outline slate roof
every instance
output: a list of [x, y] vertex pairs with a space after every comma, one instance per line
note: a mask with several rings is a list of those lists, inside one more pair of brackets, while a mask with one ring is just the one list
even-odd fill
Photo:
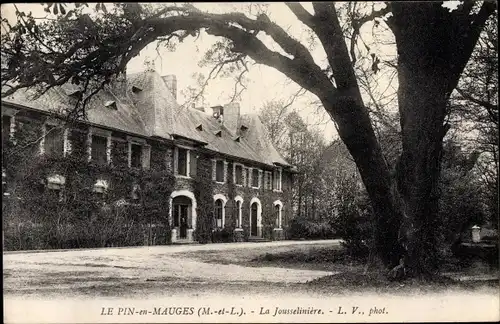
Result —
[[[227, 155], [258, 162], [272, 166], [278, 164], [284, 166], [290, 166], [270, 142], [267, 131], [265, 127], [258, 116], [254, 114], [244, 114], [240, 116], [239, 125], [243, 125], [248, 128], [240, 137], [238, 142], [227, 129], [223, 127], [210, 115], [196, 109], [180, 107], [160, 75], [154, 71], [146, 71], [127, 75], [127, 83], [117, 82], [99, 93], [89, 101], [87, 112], [88, 121], [94, 124], [123, 131], [145, 137], [158, 137], [168, 139], [179, 136], [194, 140], [205, 144], [205, 148]], [[42, 111], [60, 113], [75, 103], [75, 99], [68, 95], [76, 90], [75, 85], [67, 85], [52, 89], [36, 100], [32, 100], [33, 90], [19, 90], [13, 95], [3, 99], [3, 102], [16, 104]], [[109, 101], [116, 101], [116, 110], [105, 105]], [[220, 137], [215, 134], [218, 130], [222, 131]], [[136, 87], [137, 92], [132, 91], [132, 87]], [[201, 123], [202, 131], [198, 127]]]

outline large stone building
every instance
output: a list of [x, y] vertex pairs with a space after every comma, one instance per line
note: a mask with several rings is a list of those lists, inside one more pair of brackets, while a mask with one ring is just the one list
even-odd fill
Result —
[[[197, 240], [196, 232], [202, 218], [211, 217], [211, 232], [224, 229], [232, 232], [233, 241], [250, 240], [254, 238], [281, 239], [285, 238], [284, 229], [291, 216], [290, 195], [294, 169], [277, 151], [269, 140], [265, 128], [257, 115], [241, 114], [239, 104], [234, 103], [208, 108], [180, 107], [177, 102], [177, 86], [175, 76], [161, 76], [156, 72], [150, 70], [130, 75], [114, 83], [96, 95], [88, 104], [86, 120], [81, 120], [78, 127], [63, 125], [59, 118], [66, 109], [73, 107], [81, 94], [79, 88], [70, 84], [52, 89], [40, 97], [33, 99], [30, 95], [32, 91], [19, 91], [2, 101], [2, 124], [3, 136], [15, 142], [17, 130], [28, 124], [37, 125], [42, 135], [36, 145], [36, 155], [66, 157], [73, 153], [75, 132], [85, 147], [86, 160], [97, 165], [116, 165], [123, 162], [131, 169], [154, 169], [173, 175], [174, 183], [169, 196], [161, 198], [168, 202], [168, 208], [160, 211], [168, 221], [168, 242], [192, 242]], [[61, 195], [67, 184], [66, 175], [58, 170], [51, 170], [44, 179], [45, 190], [53, 191]], [[209, 209], [200, 206], [196, 192], [197, 179], [201, 173], [206, 173], [210, 179], [210, 193], [202, 192], [197, 195], [211, 195], [212, 203]], [[113, 180], [101, 173], [93, 181], [92, 192], [103, 195], [114, 187]], [[137, 197], [136, 188], [132, 186], [130, 195], [115, 198], [131, 204]], [[4, 173], [4, 182], [8, 182], [8, 174]]]

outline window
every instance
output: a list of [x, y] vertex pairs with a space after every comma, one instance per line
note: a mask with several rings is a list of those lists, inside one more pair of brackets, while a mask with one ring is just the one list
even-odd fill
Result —
[[234, 183], [237, 185], [243, 185], [243, 166], [238, 164], [235, 164], [234, 169]]
[[131, 167], [133, 167], [137, 168], [141, 167], [142, 155], [142, 149], [141, 145], [132, 143], [131, 146]]
[[88, 156], [88, 160], [103, 165], [111, 162], [111, 131], [91, 127], [87, 135], [88, 147], [87, 145]]
[[276, 220], [275, 227], [277, 228], [281, 228], [281, 206], [277, 204], [275, 205], [274, 206], [274, 213]]
[[235, 204], [236, 220], [236, 228], [241, 228], [242, 226], [242, 212], [241, 208], [242, 206], [242, 201], [240, 200], [236, 200]]
[[281, 191], [282, 176], [282, 172], [281, 168], [278, 168], [274, 170], [273, 179], [273, 189], [277, 191]]
[[108, 161], [108, 156], [107, 152], [108, 146], [108, 139], [105, 137], [100, 136], [96, 135], [92, 135], [91, 150], [91, 161], [93, 161], [97, 163], [98, 164], [106, 164]]
[[252, 168], [252, 187], [255, 188], [259, 188], [259, 170], [254, 168]]
[[42, 142], [42, 149], [44, 154], [55, 157], [63, 157], [65, 150], [65, 133], [63, 129], [59, 126], [51, 125], [44, 125], [44, 136]]
[[180, 175], [184, 176], [188, 176], [188, 150], [183, 148], [177, 148], [177, 174]]
[[151, 147], [144, 142], [139, 142], [139, 139], [134, 141], [129, 141], [129, 167], [138, 168], [143, 168], [148, 169], [150, 165], [150, 153]]
[[265, 171], [265, 189], [270, 190], [272, 189], [272, 173], [269, 171]]
[[220, 160], [217, 160], [216, 163], [216, 182], [220, 182], [223, 183], [224, 181], [224, 161]]
[[222, 199], [217, 199], [214, 204], [214, 212], [215, 228], [222, 228], [223, 226], [223, 203]]

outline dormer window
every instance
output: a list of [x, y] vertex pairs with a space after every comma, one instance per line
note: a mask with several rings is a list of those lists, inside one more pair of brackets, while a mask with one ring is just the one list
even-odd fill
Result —
[[203, 131], [203, 127], [202, 124], [200, 124], [195, 128], [199, 131]]
[[116, 101], [106, 101], [105, 103], [105, 107], [109, 108], [110, 109], [116, 110], [118, 109], [117, 106]]
[[236, 136], [234, 139], [233, 137], [234, 141], [239, 142], [240, 142], [240, 136]]
[[141, 92], [142, 90], [143, 89], [139, 87], [134, 85], [133, 87], [132, 85], [132, 92], [137, 93]]
[[68, 95], [73, 98], [77, 99], [81, 99], [83, 95], [82, 91], [78, 90], [73, 90], [75, 91], [71, 91]]
[[246, 132], [248, 129], [248, 127], [244, 125], [241, 125], [240, 129], [242, 133], [243, 131], [243, 133]]
[[222, 134], [221, 130], [217, 130], [219, 131], [215, 131], [214, 134], [215, 136], [220, 137], [222, 136]]
[[83, 95], [83, 94], [82, 90], [77, 88], [72, 88], [74, 89], [70, 89], [66, 91], [65, 91], [68, 96], [72, 98], [79, 99], [81, 99]]

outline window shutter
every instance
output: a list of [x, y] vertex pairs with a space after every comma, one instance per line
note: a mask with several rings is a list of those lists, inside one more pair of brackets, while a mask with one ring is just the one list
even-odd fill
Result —
[[173, 166], [174, 174], [178, 174], [178, 149], [179, 148], [175, 147], [173, 153]]
[[216, 179], [216, 160], [214, 159], [212, 159], [212, 180], [215, 181]]
[[150, 160], [151, 150], [151, 146], [147, 145], [144, 145], [142, 148], [142, 160], [143, 158], [142, 164], [144, 169], [149, 169], [150, 167]]
[[223, 176], [223, 181], [225, 184], [228, 180], [227, 181], [228, 169], [228, 162], [226, 161], [224, 161]]
[[192, 178], [196, 177], [197, 171], [197, 167], [198, 157], [196, 153], [196, 152], [191, 151], [189, 152], [190, 156], [190, 175]]

